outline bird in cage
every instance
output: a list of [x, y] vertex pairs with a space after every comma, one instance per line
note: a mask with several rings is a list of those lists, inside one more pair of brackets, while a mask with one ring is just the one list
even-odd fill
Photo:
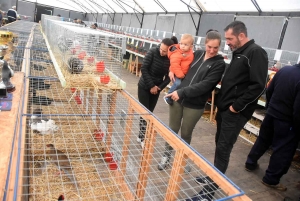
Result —
[[60, 50], [60, 51], [64, 52], [71, 48], [71, 47], [73, 43], [72, 39], [68, 38], [64, 39], [64, 38], [62, 35], [58, 37], [57, 41], [57, 45]]
[[42, 71], [46, 69], [47, 68], [43, 66], [38, 64], [33, 64], [33, 69], [38, 71]]
[[49, 150], [49, 157], [51, 161], [52, 162], [56, 165], [59, 170], [64, 172], [66, 175], [75, 186], [77, 188], [79, 187], [71, 166], [70, 159], [61, 151], [55, 148], [53, 144], [47, 144], [46, 146]]
[[29, 80], [29, 86], [33, 88], [33, 89], [40, 90], [45, 90], [50, 88], [51, 86], [51, 84], [44, 83], [44, 80], [36, 78], [32, 78], [30, 79]]
[[76, 74], [80, 73], [83, 69], [84, 66], [82, 61], [79, 59], [75, 57], [70, 57], [68, 60], [68, 69], [71, 74]]
[[44, 161], [38, 161], [34, 163], [33, 172], [34, 176], [37, 176], [42, 175], [46, 168], [48, 163], [45, 159]]
[[51, 104], [54, 100], [45, 96], [37, 96], [36, 93], [36, 89], [31, 89], [30, 92], [32, 93], [31, 96], [31, 100], [32, 104], [37, 105], [43, 105], [47, 106]]
[[64, 200], [64, 195], [60, 195], [58, 199], [58, 201], [64, 201], [65, 199]]
[[29, 122], [34, 123], [38, 123], [42, 121], [40, 120], [48, 121], [49, 119], [43, 116], [42, 109], [40, 108], [36, 108], [38, 109], [34, 109], [32, 114], [33, 114], [31, 117], [31, 121]]
[[6, 87], [8, 93], [15, 91], [15, 86], [10, 82], [10, 78], [13, 77], [14, 73], [14, 71], [13, 71], [5, 60], [0, 60], [0, 69], [2, 66], [2, 81], [3, 83]]
[[33, 119], [31, 120], [34, 121], [34, 122], [32, 122], [30, 126], [33, 131], [43, 135], [48, 134], [54, 132], [58, 130], [58, 126], [56, 125], [54, 120], [49, 119], [48, 121], [42, 120], [38, 121], [40, 122], [35, 122], [37, 120]]

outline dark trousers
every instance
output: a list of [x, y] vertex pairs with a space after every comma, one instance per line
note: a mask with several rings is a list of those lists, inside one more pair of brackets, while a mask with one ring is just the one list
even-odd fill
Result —
[[[138, 87], [138, 98], [140, 103], [146, 107], [149, 111], [153, 112], [158, 100], [159, 96], [160, 93], [159, 93], [155, 95], [150, 93], [150, 89], [147, 89], [147, 90], [140, 87]], [[140, 121], [140, 128], [139, 137], [142, 139], [144, 139], [145, 134], [147, 126], [147, 123], [141, 116]]]
[[10, 23], [15, 21], [17, 20], [9, 17], [8, 18], [8, 23]]
[[238, 137], [241, 130], [244, 126], [248, 120], [248, 119], [239, 113], [232, 113], [229, 109], [225, 111], [218, 111], [216, 115], [217, 126], [217, 130], [215, 138], [216, 148], [214, 162], [214, 166], [223, 173], [225, 174], [226, 171], [229, 163], [229, 160], [232, 149]]
[[291, 127], [292, 123], [282, 121], [271, 116], [267, 114], [262, 122], [260, 130], [259, 135], [249, 154], [247, 158], [246, 164], [252, 165], [256, 165], [259, 159], [271, 146], [273, 152], [270, 158], [269, 165], [263, 178], [264, 182], [271, 185], [276, 185], [280, 182], [280, 178], [285, 174], [286, 174], [291, 164], [293, 156], [296, 150], [298, 143], [299, 138], [296, 134]]

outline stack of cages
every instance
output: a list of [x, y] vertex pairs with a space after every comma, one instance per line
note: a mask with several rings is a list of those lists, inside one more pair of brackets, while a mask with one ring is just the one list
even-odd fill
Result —
[[7, 35], [12, 37], [8, 40], [1, 37], [1, 42], [0, 47], [2, 56], [4, 56], [4, 60], [6, 60], [14, 71], [21, 71], [22, 67], [22, 63], [24, 59], [24, 51], [30, 35], [32, 29], [35, 24], [36, 23], [25, 21], [16, 21], [16, 22], [5, 25], [0, 28], [1, 35], [3, 34]]
[[[47, 20], [43, 17], [43, 29], [47, 39], [42, 39], [40, 29], [33, 29], [33, 40], [29, 41], [30, 55], [26, 62], [30, 69], [27, 79], [29, 85], [27, 89], [30, 93], [26, 93], [22, 117], [27, 124], [21, 123], [20, 136], [26, 136], [20, 140], [22, 145], [18, 150], [19, 159], [16, 172], [19, 180], [15, 184], [13, 199], [7, 200], [29, 200], [33, 201], [52, 200], [105, 200], [189, 200], [202, 189], [209, 189], [214, 191], [204, 191], [204, 195], [209, 196], [209, 200], [250, 200], [239, 188], [212, 166], [209, 162], [196, 152], [150, 112], [116, 84], [105, 84], [89, 85], [75, 79], [93, 79], [102, 75], [113, 75], [113, 79], [117, 79], [120, 72], [114, 67], [119, 61], [118, 53], [121, 48], [113, 49], [119, 43], [113, 44], [111, 36], [101, 33], [88, 35], [85, 27], [79, 27], [70, 23], [64, 25], [52, 18]], [[165, 153], [166, 141], [174, 150], [170, 152], [170, 165], [162, 170], [158, 170], [158, 165]], [[82, 62], [84, 68], [80, 72], [72, 73], [67, 64], [72, 57]], [[51, 49], [55, 60], [60, 64], [55, 67], [55, 61], [49, 61], [45, 70], [40, 70], [30, 63], [39, 60], [38, 66], [45, 66], [49, 55], [51, 56]], [[204, 184], [195, 185], [195, 176], [210, 176], [211, 180]], [[97, 65], [98, 61], [104, 61], [105, 68], [102, 73], [98, 71]], [[143, 147], [136, 139], [141, 134], [145, 135]], [[89, 57], [94, 57], [93, 65], [89, 65], [88, 61]], [[65, 82], [61, 82], [60, 71], [56, 67], [60, 67]], [[44, 49], [46, 45], [49, 41], [49, 53]], [[83, 51], [87, 52], [83, 59], [79, 58]], [[186, 167], [190, 167], [190, 171], [185, 171]]]
[[123, 54], [126, 54], [125, 43], [125, 39], [122, 37], [115, 34], [109, 34], [98, 31], [72, 23], [68, 23], [60, 21], [54, 20], [50, 17], [43, 15], [42, 20], [43, 30], [48, 40], [49, 45], [58, 64], [65, 80], [64, 87], [71, 88], [93, 88], [97, 87], [104, 90], [119, 89], [123, 87], [120, 79]]

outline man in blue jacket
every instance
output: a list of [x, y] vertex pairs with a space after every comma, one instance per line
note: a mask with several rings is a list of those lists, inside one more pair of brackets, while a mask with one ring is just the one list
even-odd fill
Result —
[[273, 151], [270, 159], [268, 168], [262, 180], [263, 184], [274, 189], [284, 191], [288, 188], [279, 183], [282, 176], [287, 173], [292, 161], [293, 156], [296, 150], [300, 136], [300, 63], [293, 66], [285, 66], [275, 74], [267, 90], [266, 96], [267, 98], [267, 110], [266, 115], [261, 125], [259, 135], [247, 158], [245, 166], [246, 170], [250, 171], [255, 170], [258, 166], [257, 162], [259, 159], [269, 148], [271, 146]]
[[13, 6], [12, 8], [8, 10], [7, 15], [9, 24], [10, 23], [16, 21], [18, 14], [17, 16], [16, 6]]

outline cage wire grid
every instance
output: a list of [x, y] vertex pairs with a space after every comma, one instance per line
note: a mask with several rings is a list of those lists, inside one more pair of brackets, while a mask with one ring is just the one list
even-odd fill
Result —
[[[120, 68], [123, 56], [122, 52], [124, 48], [122, 50], [122, 38], [116, 36], [111, 34], [107, 34], [91, 29], [75, 26], [71, 23], [64, 24], [62, 22], [49, 19], [45, 15], [42, 19], [42, 22], [48, 25], [43, 27], [53, 53], [61, 67], [62, 73], [66, 79], [67, 87], [72, 87], [77, 85], [89, 87], [99, 83], [104, 87], [115, 88], [115, 89], [120, 88], [118, 80], [113, 79], [116, 77], [121, 77], [120, 72], [121, 74]], [[55, 32], [57, 34], [51, 34]], [[113, 74], [116, 76], [111, 76]]]
[[[140, 110], [133, 107], [132, 102], [122, 91], [113, 89], [97, 87], [62, 87], [48, 53], [40, 28], [36, 26], [33, 30], [32, 42], [30, 48], [29, 68], [29, 74], [26, 78], [29, 83], [29, 91], [27, 111], [23, 116], [27, 117], [25, 134], [24, 164], [23, 174], [20, 179], [18, 186], [23, 192], [17, 196], [23, 200], [57, 200], [58, 196], [63, 195], [66, 200], [131, 200], [127, 198], [138, 200], [165, 200], [167, 196], [173, 196], [178, 200], [184, 200], [199, 192], [205, 186], [196, 184], [194, 180], [196, 176], [207, 176], [192, 160], [186, 160], [186, 165], [191, 167], [191, 172], [180, 173], [177, 178], [173, 178], [174, 170], [171, 166], [178, 163], [176, 154], [181, 149], [175, 148], [171, 155], [171, 165], [161, 172], [156, 168], [164, 153], [166, 140], [160, 125], [153, 123], [153, 115], [146, 110]], [[141, 117], [147, 122], [145, 148], [136, 140], [140, 131]], [[62, 171], [58, 174], [59, 167], [54, 163], [62, 154], [66, 156], [62, 159], [57, 161], [58, 165], [65, 162], [69, 162], [72, 168], [68, 172]], [[119, 59], [120, 48], [116, 49], [110, 42], [107, 47], [94, 45], [101, 50], [109, 48], [116, 53], [113, 61], [105, 60], [108, 64]], [[221, 188], [214, 191], [213, 200], [231, 198]], [[51, 36], [49, 42], [54, 51], [58, 51], [56, 57], [67, 58], [70, 54], [70, 50], [62, 51], [51, 45]], [[46, 144], [53, 144], [57, 152], [50, 152]], [[33, 64], [41, 65], [47, 69], [39, 70]], [[170, 192], [170, 184], [179, 189]], [[108, 70], [118, 73], [117, 67]], [[39, 119], [40, 127], [34, 120]], [[52, 23], [45, 20], [48, 27]], [[84, 50], [91, 46], [82, 46]], [[42, 124], [42, 120], [50, 124]], [[96, 51], [91, 51], [96, 56]], [[80, 44], [86, 44], [82, 40]], [[36, 114], [38, 110], [42, 114]]]

